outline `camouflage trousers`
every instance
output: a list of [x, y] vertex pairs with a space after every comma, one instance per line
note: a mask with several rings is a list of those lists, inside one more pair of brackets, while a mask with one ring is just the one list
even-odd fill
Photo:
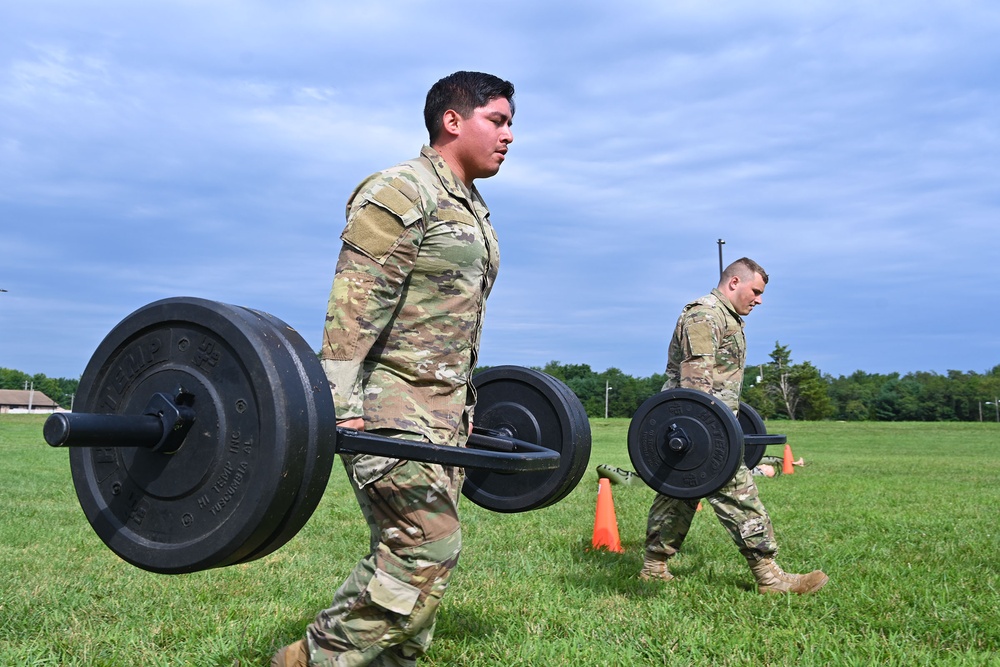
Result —
[[343, 460], [371, 534], [371, 552], [361, 559], [335, 594], [330, 608], [320, 612], [306, 631], [311, 665], [326, 667], [387, 666], [411, 666], [426, 652], [432, 639], [437, 610], [459, 557], [461, 536], [457, 507], [465, 472], [461, 468], [357, 454]]
[[[771, 521], [759, 497], [758, 489], [746, 465], [741, 465], [733, 479], [715, 493], [706, 498], [719, 520], [741, 552], [749, 558], [756, 560], [773, 557], [778, 551]], [[688, 532], [699, 502], [698, 500], [681, 500], [657, 494], [653, 502], [648, 517], [645, 550], [648, 557], [665, 560], [678, 552]]]

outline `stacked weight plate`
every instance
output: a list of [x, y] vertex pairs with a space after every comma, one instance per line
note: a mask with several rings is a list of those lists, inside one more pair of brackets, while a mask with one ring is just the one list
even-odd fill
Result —
[[74, 410], [98, 414], [141, 414], [151, 394], [185, 395], [198, 416], [176, 453], [163, 453], [110, 441], [104, 446], [70, 449], [70, 463], [78, 498], [91, 525], [107, 546], [125, 560], [145, 570], [163, 573], [184, 573], [241, 562], [269, 553], [291, 538], [310, 516], [326, 485], [336, 446], [334, 414], [329, 388], [313, 353], [298, 334], [270, 315], [203, 299], [180, 297], [151, 303], [125, 318], [100, 344], [81, 378]]

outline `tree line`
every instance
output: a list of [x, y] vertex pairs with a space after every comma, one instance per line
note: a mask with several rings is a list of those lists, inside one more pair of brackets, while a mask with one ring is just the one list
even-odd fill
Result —
[[[1000, 421], [1000, 363], [984, 373], [951, 371], [944, 375], [931, 372], [876, 374], [859, 370], [848, 376], [835, 377], [823, 373], [809, 362], [793, 363], [789, 348], [777, 342], [768, 362], [747, 367], [744, 376], [742, 398], [766, 419], [866, 421]], [[632, 377], [613, 367], [597, 373], [588, 364], [568, 364], [552, 361], [538, 369], [562, 381], [579, 397], [590, 417], [608, 417], [631, 418], [643, 401], [660, 391], [666, 379], [662, 373], [640, 378]], [[42, 374], [32, 375], [0, 367], [0, 389], [24, 389], [32, 386], [68, 410], [72, 406], [79, 379], [49, 378]]]
[[869, 421], [1000, 421], [1000, 363], [984, 373], [950, 370], [944, 375], [932, 372], [876, 374], [858, 370], [848, 376], [835, 377], [822, 373], [809, 362], [793, 364], [788, 347], [776, 342], [768, 363], [748, 368], [744, 376], [743, 399], [766, 418], [818, 420]]
[[[1000, 363], [985, 373], [950, 371], [945, 375], [929, 372], [877, 374], [858, 371], [848, 376], [835, 377], [823, 373], [809, 362], [793, 363], [789, 348], [777, 342], [768, 362], [747, 367], [744, 376], [741, 399], [753, 407], [766, 419], [866, 421], [1000, 421]], [[567, 364], [553, 361], [538, 369], [558, 378], [568, 385], [580, 399], [590, 417], [631, 417], [644, 400], [661, 391], [666, 378], [661, 372], [644, 378], [633, 378], [614, 367], [597, 373], [585, 364]]]

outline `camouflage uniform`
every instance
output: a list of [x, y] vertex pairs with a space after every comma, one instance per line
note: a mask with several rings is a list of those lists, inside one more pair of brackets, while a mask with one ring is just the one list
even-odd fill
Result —
[[[737, 414], [746, 356], [746, 344], [742, 319], [718, 289], [713, 289], [710, 294], [687, 305], [678, 320], [668, 351], [667, 379], [663, 389], [678, 387], [697, 389], [716, 396]], [[772, 557], [778, 552], [771, 521], [758, 496], [758, 490], [747, 467], [741, 464], [733, 479], [707, 499], [721, 522], [743, 554], [753, 560]], [[699, 500], [680, 500], [658, 494], [652, 503], [647, 522], [646, 557], [655, 560], [666, 560], [679, 550], [688, 532]]]
[[757, 466], [750, 471], [753, 476], [764, 476], [764, 472], [760, 468], [760, 466], [765, 464], [773, 466], [775, 477], [783, 475], [783, 458], [775, 456], [763, 456]]
[[[463, 446], [470, 432], [475, 395], [470, 376], [476, 362], [486, 300], [496, 276], [499, 262], [498, 246], [487, 208], [477, 190], [461, 183], [436, 150], [424, 145], [420, 157], [371, 176], [358, 187], [348, 203], [346, 228], [328, 307], [321, 360], [333, 390], [338, 420], [363, 416], [367, 432], [452, 446]], [[460, 553], [461, 535], [457, 506], [464, 475], [463, 469], [368, 455], [344, 456], [344, 464], [371, 532], [371, 552], [356, 567], [306, 632], [311, 665], [412, 665], [426, 650], [432, 637], [436, 612]]]

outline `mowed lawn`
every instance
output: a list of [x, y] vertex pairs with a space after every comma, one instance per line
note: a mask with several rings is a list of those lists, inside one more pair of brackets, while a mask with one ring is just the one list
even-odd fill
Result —
[[[612, 487], [624, 554], [591, 551], [599, 463], [630, 467], [625, 441], [628, 419], [593, 420], [594, 447], [588, 471], [579, 486], [557, 506], [517, 515], [497, 514], [463, 503], [463, 557], [439, 615], [435, 641], [422, 666], [841, 665], [1000, 665], [1000, 426], [994, 423], [927, 424], [771, 422], [769, 431], [786, 433], [796, 458], [802, 456], [808, 465], [789, 476], [760, 480], [761, 495], [775, 523], [782, 565], [788, 571], [826, 570], [831, 581], [817, 596], [759, 596], [748, 569], [709, 508], [698, 514], [682, 553], [672, 562], [679, 579], [668, 585], [638, 582], [646, 513], [654, 492], [644, 486]], [[0, 665], [119, 666], [131, 665], [266, 666], [273, 649], [297, 639], [368, 545], [367, 532], [339, 462], [321, 505], [304, 529], [279, 551], [252, 563], [187, 575], [152, 575], [120, 561], [94, 534], [75, 500], [66, 451], [49, 448], [41, 438], [42, 416], [1, 415], [0, 434]]]

